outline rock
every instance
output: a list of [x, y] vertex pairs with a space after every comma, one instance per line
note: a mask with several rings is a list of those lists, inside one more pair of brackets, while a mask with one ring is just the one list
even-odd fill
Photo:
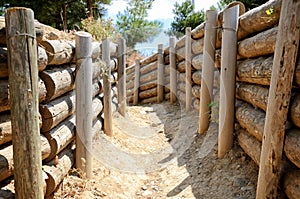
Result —
[[85, 191], [81, 194], [80, 199], [93, 198], [94, 198], [94, 196], [92, 192], [90, 191]]
[[147, 186], [144, 185], [144, 187], [143, 185], [141, 189], [143, 190], [147, 190]]
[[152, 195], [154, 193], [152, 191], [148, 190], [147, 190], [141, 195], [145, 197]]

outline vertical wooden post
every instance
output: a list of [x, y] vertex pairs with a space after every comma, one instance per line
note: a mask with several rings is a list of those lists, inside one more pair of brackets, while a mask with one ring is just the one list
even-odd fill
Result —
[[133, 105], [137, 105], [138, 104], [139, 96], [139, 88], [140, 84], [139, 86], [140, 80], [140, 60], [137, 59], [135, 62], [136, 63], [135, 65], [135, 69], [134, 73], [135, 71], [134, 86], [133, 101]]
[[185, 64], [186, 82], [186, 110], [187, 112], [191, 110], [192, 96], [192, 82], [191, 63], [192, 59], [191, 50], [191, 27], [187, 27], [185, 31]]
[[282, 6], [279, 23], [279, 28], [277, 36], [275, 50], [269, 94], [266, 115], [266, 119], [264, 129], [264, 134], [262, 142], [262, 150], [261, 154], [256, 198], [279, 198], [278, 194], [279, 180], [281, 171], [280, 166], [281, 164], [285, 129], [291, 94], [292, 85], [294, 73], [299, 45], [300, 27], [299, 28], [300, 20], [300, 1], [291, 1], [287, 0], [282, 2]]
[[10, 8], [5, 10], [6, 33], [8, 52], [9, 84], [9, 88], [11, 103], [11, 117], [12, 133], [13, 151], [15, 190], [17, 199], [30, 198], [44, 198], [43, 189], [42, 166], [40, 135], [39, 127], [38, 100], [38, 79], [37, 50], [36, 35], [34, 25], [34, 14], [31, 9], [23, 8]]
[[233, 7], [229, 8], [224, 11], [224, 20], [222, 38], [222, 47], [221, 51], [222, 55], [221, 60], [220, 98], [219, 115], [219, 125], [218, 148], [218, 157], [222, 158], [226, 153], [232, 146], [233, 142], [234, 121], [235, 99], [235, 79], [237, 47], [237, 33], [238, 23], [239, 9], [238, 5]]
[[157, 102], [159, 103], [163, 101], [164, 97], [164, 65], [163, 48], [163, 44], [159, 44], [158, 46], [158, 50], [157, 67]]
[[126, 113], [126, 71], [126, 46], [125, 39], [121, 38], [119, 39], [118, 50], [118, 85], [117, 83], [118, 89], [118, 110], [121, 115], [125, 117]]
[[92, 106], [92, 46], [92, 37], [90, 33], [84, 32], [77, 32], [75, 37], [76, 49], [76, 77], [75, 81], [76, 99], [76, 167], [81, 170], [85, 173], [87, 178], [91, 178], [92, 174], [92, 157], [91, 152], [92, 146], [92, 117], [93, 113]]
[[175, 103], [176, 99], [177, 81], [176, 66], [176, 62], [175, 45], [175, 38], [173, 35], [169, 40], [169, 50], [170, 70], [170, 102], [171, 104]]
[[112, 131], [112, 104], [111, 87], [111, 83], [109, 79], [111, 77], [110, 58], [110, 40], [107, 38], [102, 41], [102, 58], [105, 63], [103, 76], [103, 91], [104, 95], [103, 99], [104, 115], [104, 133], [109, 136], [112, 136], [113, 132]]
[[205, 36], [204, 34], [204, 59], [203, 57], [204, 64], [202, 70], [201, 87], [200, 98], [199, 125], [198, 133], [202, 133], [206, 132], [209, 126], [210, 120], [210, 113], [211, 109], [209, 105], [212, 101], [213, 95], [213, 84], [214, 74], [215, 48], [217, 29], [216, 30], [217, 22], [217, 11], [213, 10], [207, 10], [206, 13]]

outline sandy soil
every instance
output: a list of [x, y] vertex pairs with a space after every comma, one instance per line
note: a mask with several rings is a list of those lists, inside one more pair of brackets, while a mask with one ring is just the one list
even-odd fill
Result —
[[127, 198], [174, 198], [178, 199], [185, 198], [255, 198], [255, 194], [258, 168], [240, 148], [236, 143], [231, 151], [222, 159], [217, 158], [217, 134], [218, 124], [213, 122], [205, 135], [197, 134], [198, 111], [192, 111], [186, 114], [179, 105], [171, 105], [167, 103], [143, 106], [129, 107], [126, 119], [116, 113], [114, 117], [114, 136], [110, 138], [100, 132], [94, 141], [93, 146], [94, 161], [93, 178], [89, 180], [78, 178], [78, 173], [72, 172], [65, 180], [57, 192], [54, 198]]

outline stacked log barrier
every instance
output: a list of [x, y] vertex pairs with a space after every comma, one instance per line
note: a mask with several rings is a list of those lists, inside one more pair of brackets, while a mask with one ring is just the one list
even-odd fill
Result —
[[[42, 31], [38, 31], [37, 35], [39, 39], [37, 53], [38, 51], [38, 57], [39, 81], [38, 85], [39, 91], [39, 118], [41, 146], [41, 155], [43, 162], [43, 167], [45, 180], [44, 185], [44, 195], [49, 197], [74, 165], [75, 161], [74, 148], [74, 143], [76, 131], [75, 114], [75, 93], [74, 95], [76, 71], [75, 42], [57, 39], [58, 40], [45, 40], [41, 38]], [[9, 86], [8, 77], [8, 68], [7, 59], [6, 40], [1, 31], [0, 40], [2, 41], [0, 51], [0, 181], [8, 180], [13, 176], [14, 170], [13, 162], [12, 137], [10, 114], [10, 98], [8, 90]], [[92, 134], [94, 135], [102, 131], [104, 118], [103, 117], [103, 82], [101, 77], [103, 62], [101, 56], [101, 42], [93, 42], [92, 46], [93, 94], [93, 99], [92, 103], [93, 111], [93, 125]], [[117, 45], [111, 42], [110, 49], [111, 58], [110, 66], [112, 73], [108, 80], [112, 86], [112, 99], [113, 111], [117, 111], [118, 107], [117, 92], [117, 71], [118, 67], [117, 52]], [[5, 28], [1, 22], [1, 28]], [[1, 187], [0, 196], [3, 192]]]
[[[264, 4], [247, 12], [242, 11], [239, 17], [239, 23], [237, 35], [237, 44], [236, 93], [236, 100], [238, 100], [236, 107], [236, 121], [240, 127], [236, 132], [238, 141], [240, 145], [249, 156], [258, 164], [259, 163], [265, 118], [265, 112], [267, 108], [267, 102], [273, 63], [275, 46], [282, 0], [271, 0]], [[299, 97], [300, 79], [300, 57], [298, 52], [298, 59], [294, 77], [291, 102], [287, 124], [285, 144], [284, 146], [285, 156], [288, 162], [292, 162], [293, 166], [300, 168], [299, 163], [298, 150], [300, 150], [300, 138], [296, 132], [299, 132], [300, 126], [300, 101]], [[205, 24], [203, 23], [191, 31], [192, 45], [192, 61], [191, 65], [192, 75], [192, 93], [194, 97], [193, 103], [196, 110], [199, 106], [201, 87], [201, 81], [203, 61], [203, 52], [204, 32]], [[181, 103], [185, 103], [185, 59], [184, 55], [185, 43], [185, 36], [176, 41], [175, 47], [177, 80], [177, 97]], [[218, 90], [220, 86], [219, 77], [219, 72], [221, 60], [222, 20], [222, 11], [218, 15], [218, 37], [216, 42], [215, 67], [214, 92]], [[283, 178], [284, 190], [288, 197], [293, 198], [292, 193], [296, 196], [300, 195], [300, 190], [296, 188], [300, 186], [299, 171], [291, 171]], [[157, 58], [157, 53], [141, 61], [142, 69], [144, 65], [153, 66], [145, 73], [147, 78], [156, 76], [155, 66]], [[157, 80], [154, 80], [146, 86], [141, 87], [141, 95], [144, 95], [146, 90], [150, 92], [152, 97], [142, 101], [144, 103], [151, 103], [156, 100], [147, 100], [156, 97], [154, 87]], [[128, 76], [127, 81], [129, 90], [133, 87], [130, 83], [132, 74], [132, 66], [126, 69]], [[164, 55], [165, 65], [169, 64], [169, 46], [164, 51]], [[126, 96], [130, 99], [132, 94], [128, 91]], [[293, 176], [293, 173], [298, 174]]]

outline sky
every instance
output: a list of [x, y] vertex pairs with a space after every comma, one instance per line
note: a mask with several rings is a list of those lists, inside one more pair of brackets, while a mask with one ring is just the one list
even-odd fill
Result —
[[[148, 20], [157, 20], [163, 22], [163, 29], [159, 35], [151, 41], [139, 44], [136, 45], [136, 49], [140, 51], [144, 55], [150, 55], [156, 51], [158, 44], [163, 44], [164, 46], [168, 45], [168, 36], [163, 32], [169, 29], [174, 16], [172, 12], [175, 2], [177, 2], [180, 4], [186, 0], [155, 0], [152, 5], [152, 9], [148, 11]], [[109, 6], [106, 6], [107, 10], [107, 18], [111, 18], [114, 22], [116, 20], [116, 16], [119, 12], [123, 13], [126, 8], [128, 0], [113, 0]], [[217, 5], [218, 0], [195, 0], [195, 12], [204, 9], [204, 11], [209, 9], [211, 5]]]
[[[169, 19], [173, 19], [173, 15], [172, 10], [174, 7], [175, 2], [177, 2], [180, 4], [186, 0], [155, 0], [153, 3], [152, 8], [148, 13], [148, 20]], [[118, 12], [122, 13], [125, 9], [127, 5], [127, 4], [126, 0], [112, 0], [112, 4], [106, 7], [108, 12], [107, 13], [109, 18], [115, 19]], [[195, 10], [198, 11], [202, 9], [206, 10], [210, 8], [211, 5], [216, 5], [218, 1], [219, 0], [195, 0]]]

